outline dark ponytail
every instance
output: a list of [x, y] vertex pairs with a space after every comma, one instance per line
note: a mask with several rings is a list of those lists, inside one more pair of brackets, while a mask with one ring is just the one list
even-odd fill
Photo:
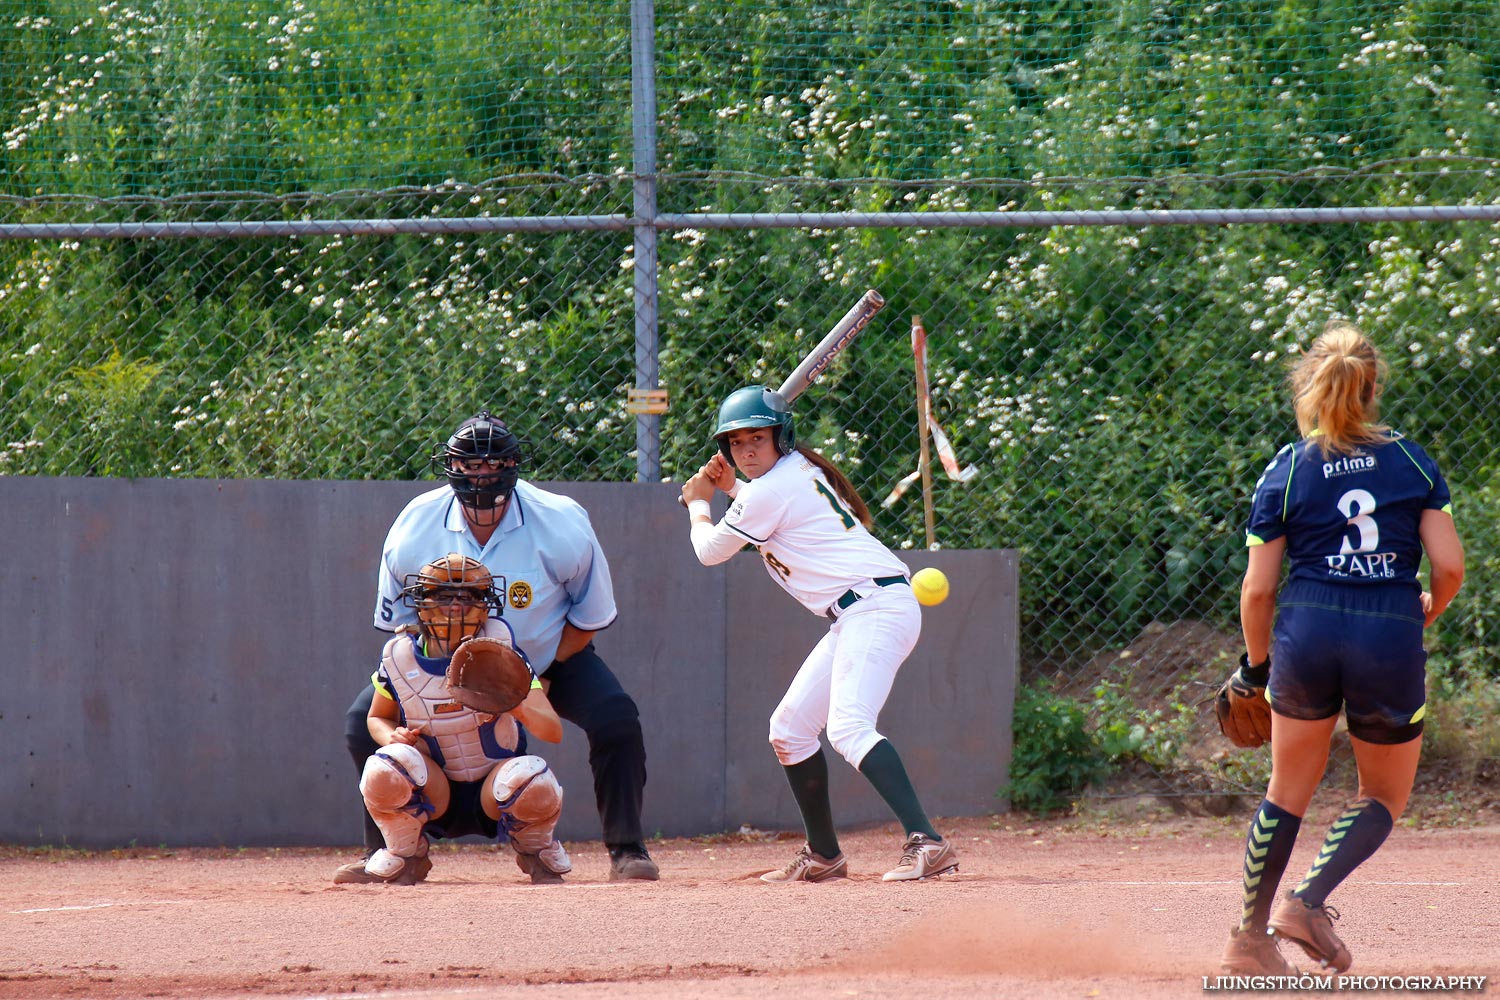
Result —
[[872, 526], [873, 520], [868, 508], [846, 476], [827, 458], [804, 444], [798, 444], [794, 450], [820, 469], [854, 516], [868, 529]]

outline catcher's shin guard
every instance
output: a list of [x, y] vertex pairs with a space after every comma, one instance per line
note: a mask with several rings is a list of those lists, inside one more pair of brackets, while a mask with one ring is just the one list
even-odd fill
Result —
[[553, 832], [562, 809], [563, 791], [555, 776], [542, 758], [532, 755], [514, 757], [496, 769], [490, 789], [498, 804], [507, 834], [518, 851], [534, 855], [547, 848], [553, 841]]
[[414, 748], [401, 744], [392, 744], [381, 748], [367, 760], [360, 783], [360, 789], [368, 809], [382, 833], [387, 847], [370, 859], [378, 867], [391, 865], [391, 859], [380, 856], [388, 853], [398, 859], [413, 858], [418, 854], [422, 839], [422, 832], [432, 808], [423, 791], [428, 779], [427, 760]]

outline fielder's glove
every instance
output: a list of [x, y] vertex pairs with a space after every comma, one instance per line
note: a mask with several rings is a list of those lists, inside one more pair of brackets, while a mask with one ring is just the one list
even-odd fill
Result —
[[1237, 746], [1251, 748], [1262, 746], [1271, 739], [1271, 707], [1265, 696], [1265, 689], [1269, 677], [1270, 661], [1269, 656], [1264, 663], [1252, 666], [1248, 661], [1248, 654], [1242, 654], [1239, 668], [1220, 688], [1214, 702], [1215, 713], [1221, 732]]
[[512, 710], [524, 700], [532, 686], [533, 674], [524, 659], [508, 643], [494, 637], [476, 637], [463, 642], [452, 655], [446, 674], [446, 684], [456, 701], [474, 710], [498, 715]]

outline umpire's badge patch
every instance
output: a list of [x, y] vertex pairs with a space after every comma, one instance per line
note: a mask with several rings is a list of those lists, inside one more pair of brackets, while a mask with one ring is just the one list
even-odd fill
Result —
[[533, 598], [532, 588], [525, 581], [517, 581], [508, 588], [508, 602], [512, 608], [520, 610], [528, 607]]

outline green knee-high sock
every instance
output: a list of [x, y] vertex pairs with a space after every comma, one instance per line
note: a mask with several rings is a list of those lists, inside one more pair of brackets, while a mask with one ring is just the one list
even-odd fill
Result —
[[919, 832], [939, 841], [943, 839], [936, 833], [922, 807], [898, 753], [889, 741], [882, 739], [860, 762], [859, 769], [893, 811], [908, 835]]
[[828, 770], [826, 758], [821, 747], [813, 756], [795, 764], [783, 765], [793, 795], [804, 823], [808, 845], [814, 852], [826, 858], [834, 858], [841, 852], [833, 821], [828, 785]]

